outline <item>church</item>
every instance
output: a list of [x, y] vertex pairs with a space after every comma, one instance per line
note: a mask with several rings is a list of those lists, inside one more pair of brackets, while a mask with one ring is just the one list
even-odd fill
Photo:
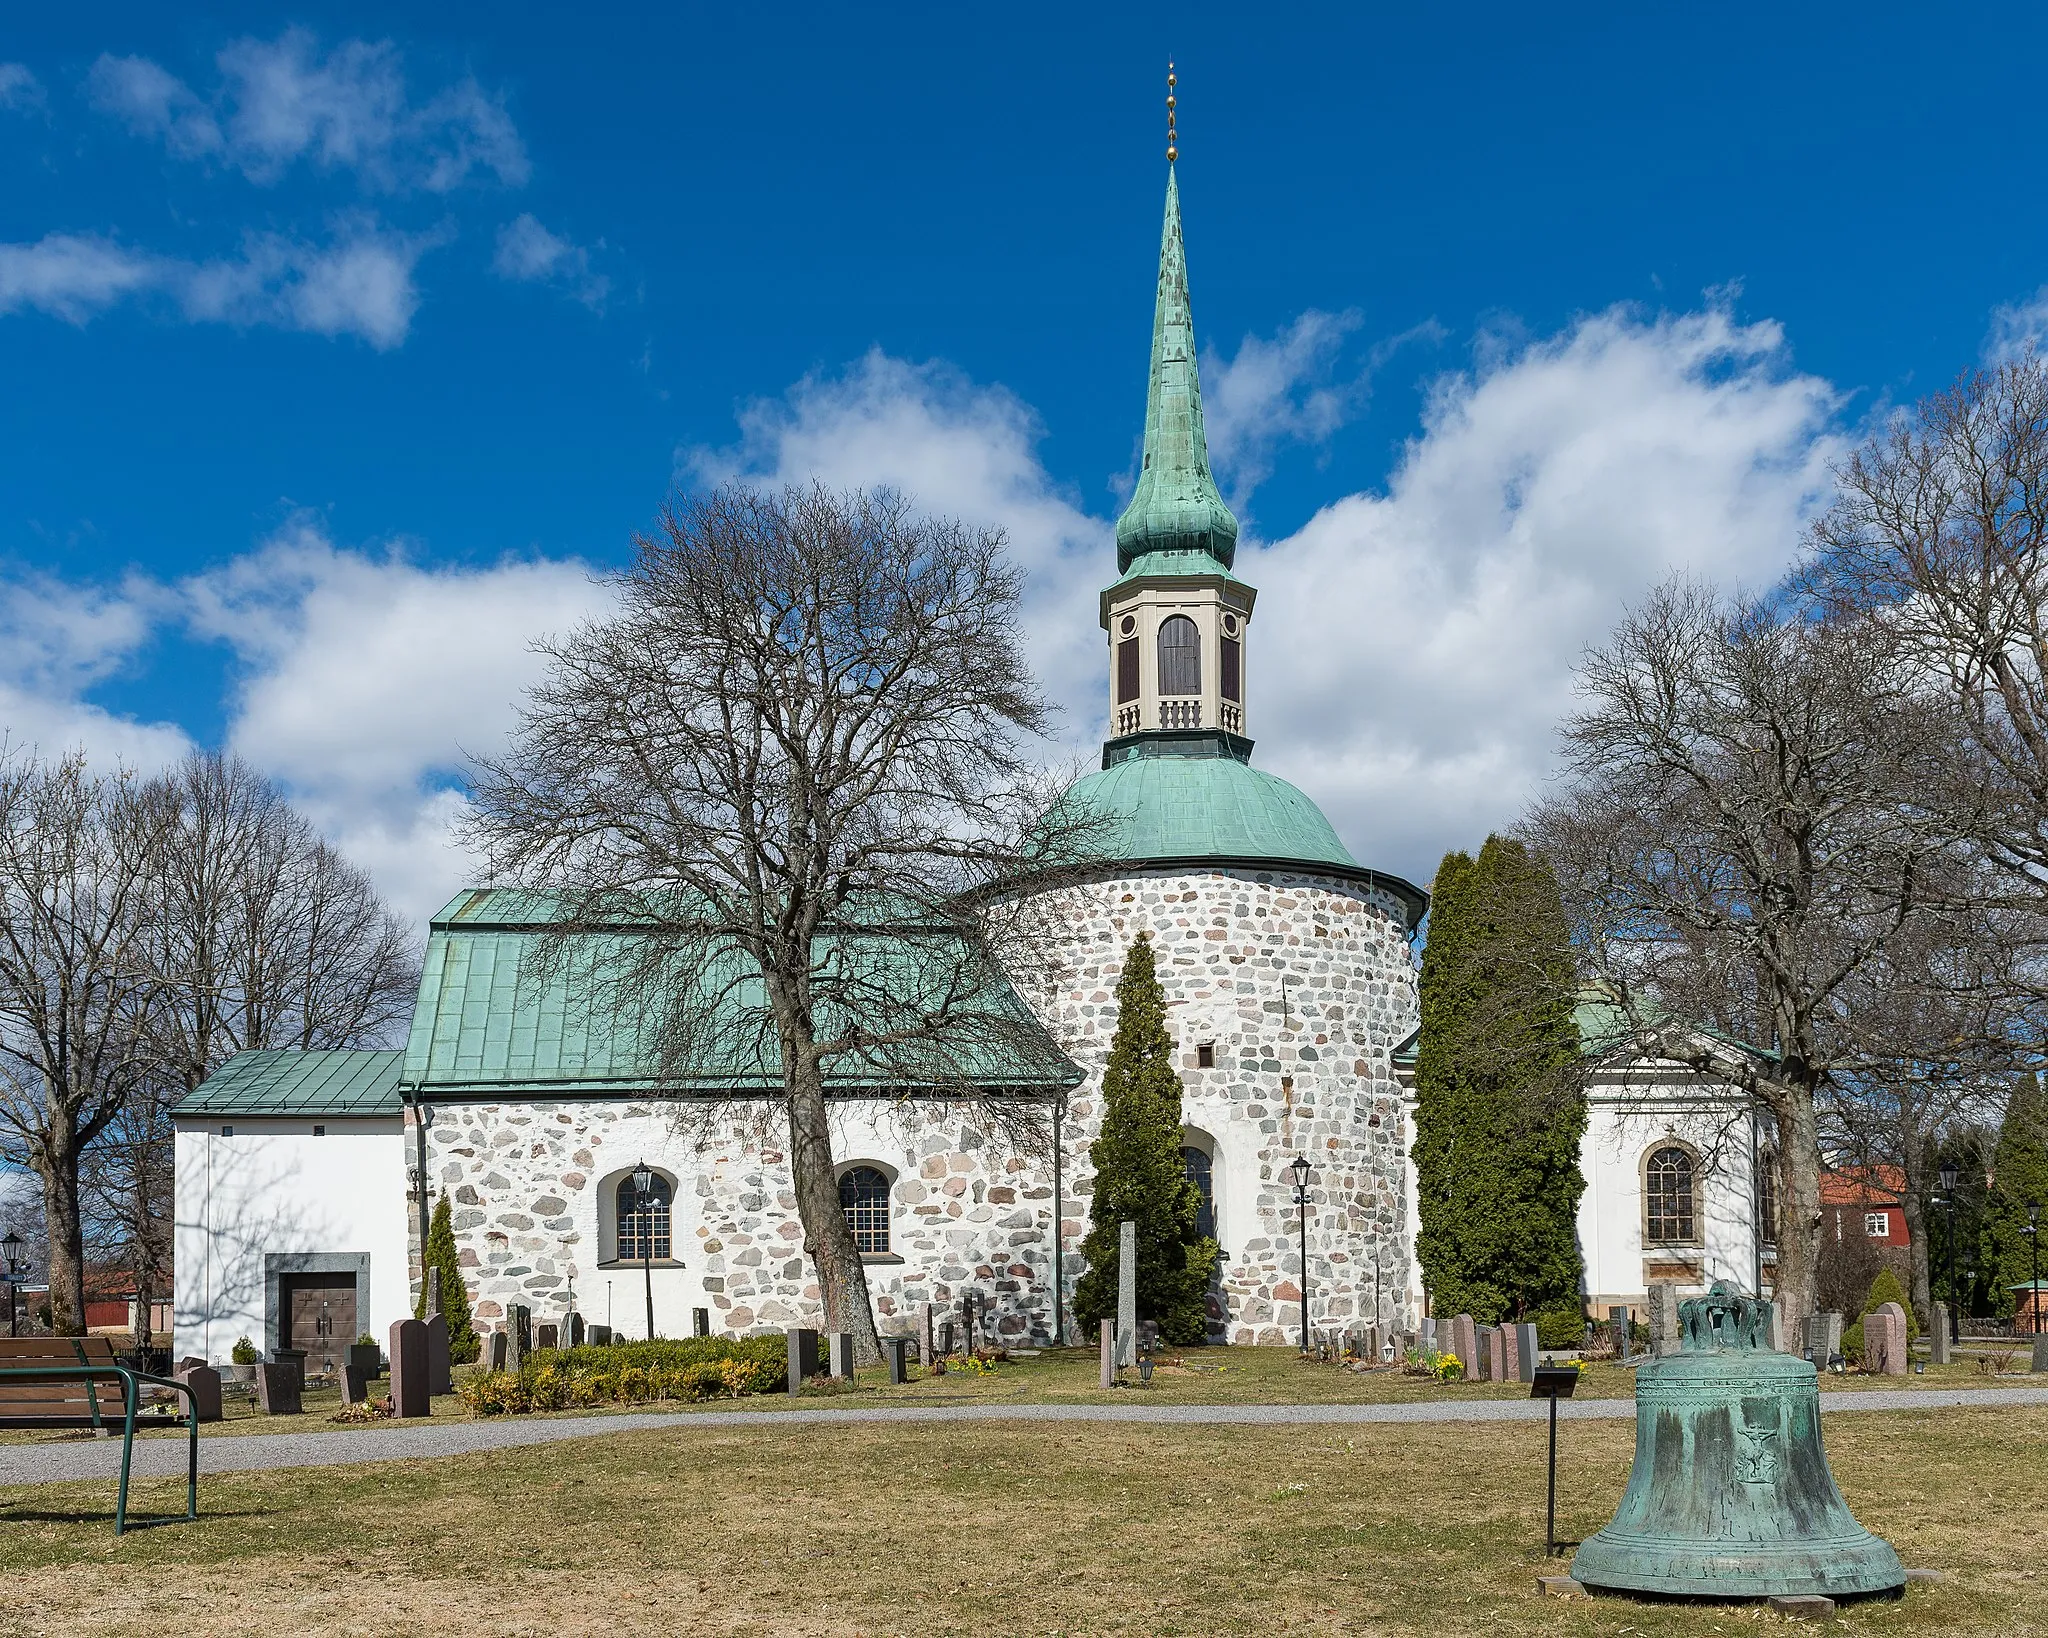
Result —
[[[981, 1075], [984, 1093], [1045, 1101], [1060, 1117], [1045, 1149], [1014, 1153], [952, 1101], [908, 1087], [830, 1086], [841, 1191], [884, 1334], [909, 1332], [922, 1305], [974, 1302], [998, 1336], [1018, 1343], [1071, 1339], [1102, 1071], [1115, 1025], [1114, 988], [1128, 948], [1143, 933], [1154, 941], [1184, 1088], [1183, 1157], [1225, 1258], [1210, 1298], [1210, 1338], [1221, 1343], [1295, 1343], [1305, 1294], [1313, 1328], [1413, 1327], [1428, 1302], [1415, 1263], [1412, 1085], [1417, 943], [1428, 899], [1413, 883], [1357, 860], [1307, 793], [1253, 765], [1255, 718], [1255, 589], [1236, 573], [1237, 527], [1208, 466], [1177, 181], [1168, 169], [1140, 473], [1116, 532], [1115, 577], [1100, 595], [1109, 730], [1100, 765], [1069, 792], [1103, 817], [1106, 860], [1063, 906], [1069, 942], [1057, 990], [1013, 997], [1043, 1031], [1045, 1052]], [[303, 1348], [314, 1371], [413, 1310], [429, 1208], [447, 1197], [478, 1330], [498, 1329], [515, 1303], [547, 1322], [574, 1311], [625, 1336], [689, 1334], [700, 1310], [714, 1331], [735, 1334], [817, 1324], [821, 1309], [782, 1149], [776, 1088], [738, 1065], [710, 1122], [678, 1123], [632, 1019], [602, 1015], [522, 961], [546, 913], [523, 895], [481, 886], [458, 893], [431, 920], [416, 1011], [403, 1049], [338, 1052], [249, 1051], [231, 1060], [177, 1108], [176, 1351], [218, 1360], [245, 1336], [262, 1349]], [[1613, 1051], [1594, 1069], [1579, 1224], [1590, 1306], [1644, 1305], [1649, 1283], [1768, 1285], [1768, 1220], [1752, 1118], [1732, 1090]], [[1594, 1002], [1580, 1017], [1590, 1054], [1613, 1036]], [[643, 1165], [655, 1180], [645, 1208], [631, 1180]], [[1306, 1161], [1305, 1208], [1293, 1178]]]

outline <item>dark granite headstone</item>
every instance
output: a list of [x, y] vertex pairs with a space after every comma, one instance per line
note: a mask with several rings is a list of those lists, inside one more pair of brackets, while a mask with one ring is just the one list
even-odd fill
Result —
[[445, 1395], [453, 1392], [447, 1321], [442, 1313], [434, 1312], [423, 1323], [426, 1330], [428, 1391], [430, 1395]]
[[693, 1335], [700, 1338], [710, 1337], [711, 1332], [709, 1309], [702, 1307], [697, 1307], [692, 1309], [693, 1321]]
[[568, 1338], [570, 1347], [579, 1347], [584, 1345], [586, 1337], [586, 1325], [583, 1317], [579, 1312], [571, 1311], [567, 1318]]
[[1614, 1346], [1617, 1356], [1624, 1360], [1631, 1358], [1631, 1338], [1630, 1311], [1625, 1305], [1611, 1305], [1608, 1309], [1608, 1317]]
[[522, 1304], [511, 1304], [507, 1311], [507, 1332], [509, 1340], [506, 1368], [514, 1373], [520, 1370], [527, 1355], [532, 1351], [533, 1339], [530, 1308]]
[[297, 1415], [302, 1413], [302, 1395], [304, 1379], [304, 1353], [296, 1350], [276, 1350], [272, 1362], [259, 1364], [256, 1371], [258, 1398], [263, 1410], [269, 1415]]
[[818, 1354], [819, 1332], [810, 1329], [793, 1328], [786, 1331], [787, 1349], [787, 1392], [794, 1397], [801, 1392], [804, 1382], [818, 1372]]
[[177, 1360], [173, 1368], [173, 1375], [181, 1377], [189, 1370], [208, 1365], [207, 1359], [197, 1356], [184, 1356]]
[[882, 1340], [888, 1368], [888, 1379], [891, 1385], [901, 1385], [907, 1381], [908, 1355], [913, 1340], [906, 1337], [890, 1337]]
[[935, 1332], [935, 1305], [929, 1302], [922, 1304], [919, 1339], [920, 1363], [928, 1369], [937, 1359]]
[[509, 1338], [503, 1330], [490, 1333], [485, 1339], [484, 1361], [486, 1368], [492, 1371], [505, 1371], [509, 1356]]
[[427, 1326], [424, 1321], [408, 1318], [393, 1322], [389, 1335], [389, 1355], [394, 1413], [401, 1418], [427, 1417], [431, 1414], [428, 1372]]
[[367, 1400], [371, 1378], [361, 1367], [351, 1364], [345, 1366], [342, 1375], [342, 1391], [345, 1404], [363, 1403]]
[[594, 1346], [610, 1346], [614, 1338], [613, 1327], [602, 1324], [593, 1324], [590, 1328], [590, 1343]]
[[1539, 1348], [1536, 1325], [1523, 1321], [1510, 1328], [1515, 1349], [1515, 1367], [1511, 1379], [1526, 1383], [1533, 1383]]
[[537, 1349], [549, 1351], [555, 1350], [559, 1345], [559, 1333], [557, 1325], [551, 1322], [542, 1322], [535, 1327]]
[[941, 1357], [950, 1358], [954, 1351], [954, 1323], [949, 1320], [942, 1323], [939, 1328], [939, 1350]]
[[199, 1423], [216, 1422], [222, 1420], [221, 1383], [219, 1373], [202, 1362], [186, 1362], [177, 1374], [177, 1379], [185, 1382], [192, 1391], [191, 1411]]
[[852, 1381], [855, 1375], [854, 1354], [854, 1340], [851, 1333], [832, 1333], [829, 1338], [830, 1372], [831, 1377]]

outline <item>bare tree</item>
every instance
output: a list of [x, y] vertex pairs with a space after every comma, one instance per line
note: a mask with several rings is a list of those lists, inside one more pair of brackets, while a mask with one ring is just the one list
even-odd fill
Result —
[[[1851, 628], [1808, 621], [1753, 602], [1726, 604], [1708, 590], [1679, 580], [1657, 591], [1580, 669], [1583, 710], [1564, 729], [1567, 777], [1559, 794], [1535, 808], [1527, 829], [1555, 868], [1584, 958], [1634, 1012], [1640, 1048], [1736, 1086], [1768, 1110], [1776, 1126], [1781, 1237], [1776, 1292], [1791, 1319], [1812, 1309], [1820, 1206], [1820, 1101], [1843, 1047], [1827, 1016], [1832, 1001], [1924, 909], [1922, 884], [1942, 870], [1945, 844], [1904, 796], [1941, 778], [1943, 738], [1879, 645]], [[1762, 1051], [1740, 1051], [1722, 1038], [1750, 1042]]]
[[95, 778], [77, 754], [48, 765], [22, 755], [0, 765], [0, 1157], [34, 1170], [42, 1184], [53, 1330], [73, 1334], [84, 1331], [84, 1258], [79, 1169], [87, 1150], [161, 1066], [155, 1045], [157, 1027], [172, 997], [145, 945], [151, 914], [149, 895], [171, 828], [171, 810], [149, 788], [126, 776]]
[[176, 1187], [174, 1135], [171, 1117], [176, 1095], [163, 1095], [161, 1088], [176, 1085], [160, 1075], [124, 1101], [109, 1122], [86, 1147], [80, 1171], [83, 1242], [90, 1259], [103, 1268], [124, 1268], [135, 1281], [137, 1321], [133, 1339], [140, 1350], [153, 1347], [153, 1318], [157, 1295], [165, 1290], [172, 1263]]
[[977, 1101], [990, 1120], [1035, 1127], [1035, 1111], [1000, 1095], [1011, 1066], [1059, 1062], [1048, 1040], [1017, 1001], [993, 949], [1029, 932], [1031, 895], [1010, 891], [1076, 862], [1095, 821], [1050, 803], [1018, 737], [1043, 731], [1050, 715], [1023, 659], [1014, 617], [1021, 582], [998, 533], [918, 516], [895, 494], [791, 488], [770, 495], [734, 487], [670, 503], [617, 584], [619, 611], [545, 647], [551, 672], [531, 697], [508, 755], [479, 765], [471, 836], [504, 880], [556, 895], [556, 926], [537, 959], [586, 962], [599, 929], [632, 934], [605, 942], [611, 1003], [640, 1015], [666, 1087], [713, 1102], [756, 1071], [779, 1088], [800, 1222], [832, 1330], [853, 1332], [865, 1358], [880, 1352], [863, 1268], [840, 1204], [827, 1115], [828, 1085], [892, 1097], [911, 1087]]

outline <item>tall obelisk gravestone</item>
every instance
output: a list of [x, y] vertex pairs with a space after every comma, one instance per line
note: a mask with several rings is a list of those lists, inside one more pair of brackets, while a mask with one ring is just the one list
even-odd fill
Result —
[[1136, 1225], [1134, 1221], [1125, 1221], [1120, 1224], [1116, 1350], [1116, 1364], [1118, 1368], [1128, 1367], [1133, 1361], [1136, 1337], [1136, 1274], [1137, 1256]]

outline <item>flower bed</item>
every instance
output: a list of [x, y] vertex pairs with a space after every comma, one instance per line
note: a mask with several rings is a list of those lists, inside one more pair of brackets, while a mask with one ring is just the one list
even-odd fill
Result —
[[781, 1391], [787, 1385], [786, 1340], [779, 1336], [749, 1338], [699, 1338], [541, 1351], [528, 1356], [518, 1371], [476, 1371], [457, 1384], [457, 1392], [473, 1416], [477, 1417], [670, 1400], [699, 1401]]

